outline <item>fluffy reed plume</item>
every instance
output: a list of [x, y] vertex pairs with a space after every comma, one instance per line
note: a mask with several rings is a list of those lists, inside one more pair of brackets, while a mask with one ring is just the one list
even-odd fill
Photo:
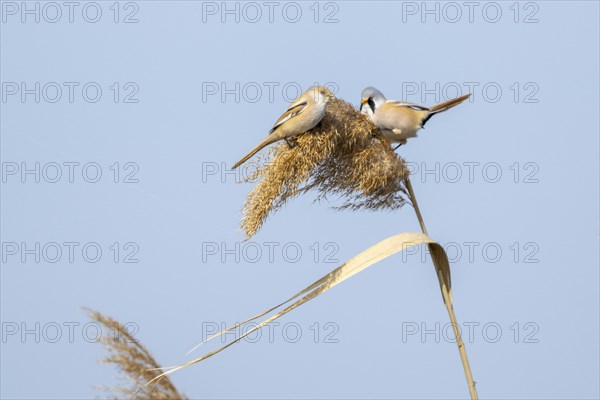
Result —
[[249, 181], [260, 180], [250, 193], [243, 208], [243, 217], [241, 226], [247, 237], [253, 236], [260, 228], [268, 216], [282, 206], [285, 202], [301, 193], [313, 190], [317, 191], [317, 200], [325, 199], [331, 195], [340, 197], [344, 203], [338, 209], [394, 210], [406, 203], [404, 181], [408, 174], [405, 162], [392, 149], [389, 142], [379, 134], [376, 126], [350, 104], [342, 100], [332, 98], [327, 107], [326, 115], [318, 126], [297, 138], [292, 149], [285, 143], [277, 144], [267, 156], [262, 158], [257, 167], [245, 180]]
[[109, 354], [102, 362], [116, 365], [129, 381], [130, 386], [103, 388], [105, 391], [112, 392], [116, 398], [171, 400], [183, 400], [187, 398], [179, 393], [168, 377], [157, 380], [151, 385], [144, 386], [148, 382], [160, 375], [162, 371], [160, 366], [145, 347], [135, 339], [123, 325], [109, 317], [95, 311], [87, 310], [90, 317], [102, 325], [110, 333], [102, 335], [100, 342], [107, 347]]

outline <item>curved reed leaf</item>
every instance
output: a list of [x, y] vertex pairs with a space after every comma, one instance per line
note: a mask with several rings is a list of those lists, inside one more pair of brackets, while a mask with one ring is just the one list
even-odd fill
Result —
[[[451, 285], [449, 262], [443, 247], [423, 233], [401, 233], [381, 241], [355, 256], [334, 270], [280, 304], [252, 317], [241, 323], [221, 331], [205, 340], [203, 343], [221, 335], [248, 322], [256, 320], [276, 310], [280, 310], [275, 314], [265, 319], [233, 341], [221, 347], [202, 356], [181, 365], [167, 368], [168, 370], [157, 376], [146, 384], [147, 385], [160, 380], [173, 372], [197, 363], [215, 355], [243, 339], [252, 333], [288, 313], [299, 306], [320, 295], [351, 277], [380, 261], [392, 255], [417, 245], [426, 244], [430, 247], [430, 252], [435, 261], [436, 271], [441, 277], [440, 281], [441, 289], [451, 292]], [[282, 310], [280, 309], [294, 300], [297, 300]]]

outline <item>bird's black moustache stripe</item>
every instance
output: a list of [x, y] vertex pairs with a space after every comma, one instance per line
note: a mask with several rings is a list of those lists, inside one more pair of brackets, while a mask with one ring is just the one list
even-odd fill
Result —
[[368, 100], [368, 104], [374, 114], [375, 111], [375, 104], [373, 100], [373, 98], [369, 98]]

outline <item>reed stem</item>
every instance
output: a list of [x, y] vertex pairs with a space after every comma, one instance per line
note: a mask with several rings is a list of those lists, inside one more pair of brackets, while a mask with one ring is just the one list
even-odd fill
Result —
[[[446, 285], [440, 269], [437, 264], [436, 258], [432, 257], [440, 285], [444, 302], [449, 315], [456, 339], [457, 344], [470, 393], [471, 400], [477, 400], [478, 397], [467, 354], [465, 345], [462, 338], [454, 311], [450, 294], [449, 289]], [[409, 176], [405, 180], [406, 187], [408, 191], [411, 202], [414, 208], [423, 233], [428, 235], [426, 227], [416, 199], [412, 185]]]

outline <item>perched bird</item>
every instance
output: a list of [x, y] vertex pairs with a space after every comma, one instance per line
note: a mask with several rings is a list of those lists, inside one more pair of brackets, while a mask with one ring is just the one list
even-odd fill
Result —
[[379, 129], [384, 136], [393, 142], [399, 143], [398, 147], [406, 142], [408, 138], [416, 137], [419, 129], [423, 128], [428, 120], [434, 115], [438, 113], [443, 112], [461, 103], [471, 96], [468, 94], [439, 104], [429, 108], [408, 102], [387, 100], [383, 93], [373, 87], [368, 87], [363, 90], [360, 111], [368, 116]]
[[315, 86], [310, 88], [297, 98], [279, 118], [274, 125], [267, 136], [252, 150], [231, 168], [234, 169], [241, 165], [263, 148], [268, 145], [280, 140], [286, 140], [306, 132], [319, 124], [325, 114], [326, 105], [334, 95], [327, 88], [320, 86]]

